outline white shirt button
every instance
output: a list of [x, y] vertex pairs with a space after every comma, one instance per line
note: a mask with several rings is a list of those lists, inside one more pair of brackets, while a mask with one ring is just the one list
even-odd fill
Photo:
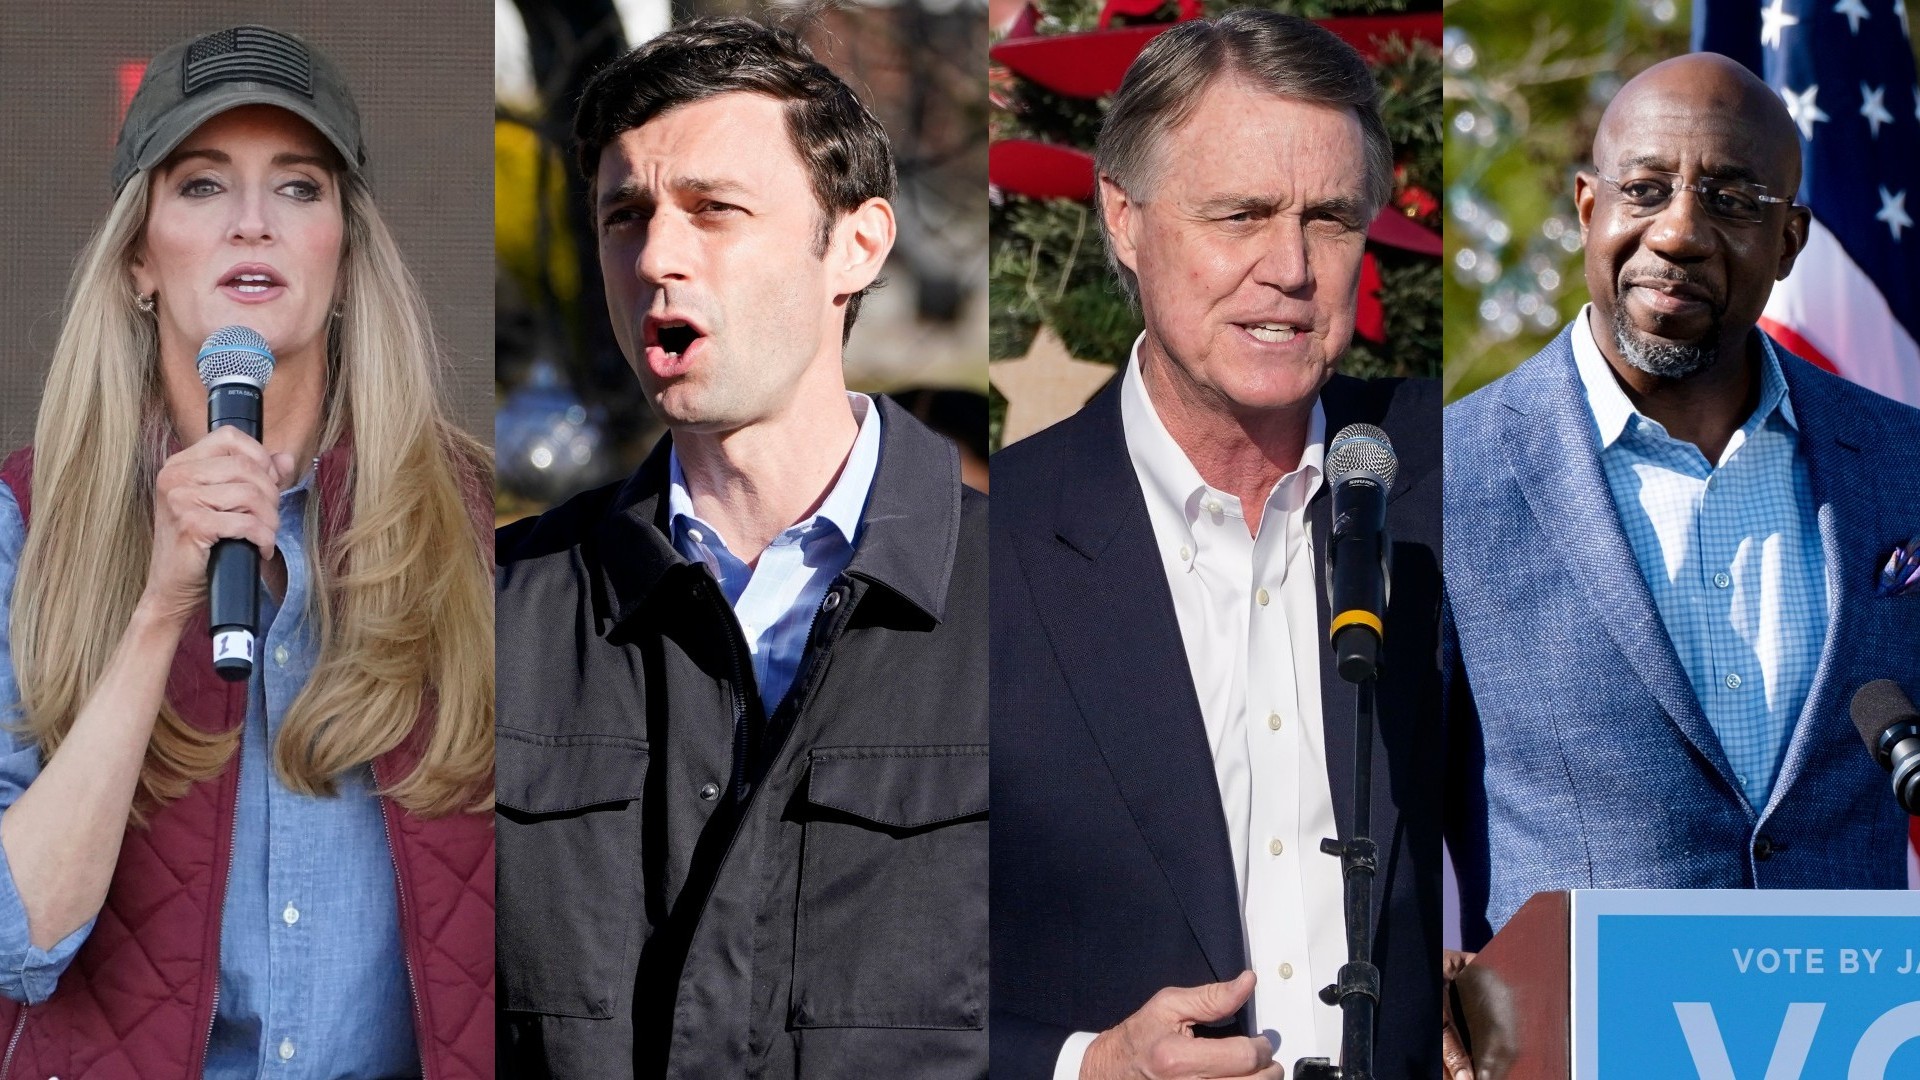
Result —
[[1270, 600], [1270, 595], [1266, 589], [1262, 588], [1257, 591], [1256, 597], [1258, 604], [1263, 607], [1268, 605]]
[[283, 668], [286, 666], [289, 658], [289, 652], [286, 646], [282, 645], [275, 648], [273, 655], [276, 665]]
[[281, 1060], [285, 1061], [291, 1059], [295, 1054], [295, 1046], [290, 1038], [283, 1038], [278, 1048], [278, 1054]]
[[1267, 720], [1268, 726], [1270, 730], [1276, 731], [1280, 730], [1282, 723], [1282, 717], [1276, 712], [1270, 714]]
[[1218, 514], [1222, 512], [1222, 505], [1217, 499], [1209, 498], [1203, 502], [1203, 509], [1212, 514]]
[[283, 911], [282, 916], [283, 920], [286, 925], [291, 926], [297, 923], [300, 917], [300, 912], [290, 900]]
[[1738, 689], [1742, 684], [1742, 677], [1736, 673], [1730, 673], [1725, 677], [1724, 684], [1729, 689]]
[[1292, 964], [1283, 962], [1279, 967], [1278, 972], [1282, 979], [1291, 979], [1294, 970]]
[[687, 532], [688, 538], [695, 543], [704, 543], [704, 534], [698, 529], [689, 528]]
[[1270, 840], [1269, 847], [1270, 854], [1274, 856], [1280, 856], [1284, 851], [1284, 844], [1282, 840], [1276, 837]]
[[1190, 547], [1183, 545], [1179, 550], [1179, 560], [1184, 563], [1191, 560], [1192, 555]]
[[1729, 574], [1723, 571], [1715, 574], [1712, 580], [1714, 585], [1718, 588], [1724, 589], [1730, 587], [1731, 583], [1731, 578]]

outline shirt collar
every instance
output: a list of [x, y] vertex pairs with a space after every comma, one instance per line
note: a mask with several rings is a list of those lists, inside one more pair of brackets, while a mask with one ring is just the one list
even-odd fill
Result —
[[[823, 523], [837, 530], [849, 547], [855, 543], [878, 465], [881, 433], [880, 413], [869, 396], [849, 391], [846, 396], [859, 424], [856, 439], [834, 485], [814, 514], [782, 531], [782, 535], [803, 533]], [[670, 451], [669, 466], [668, 510], [672, 544], [688, 558], [704, 560], [698, 553], [698, 544], [710, 544], [725, 548], [725, 540], [696, 514], [677, 450]], [[703, 539], [696, 544], [689, 544], [688, 529], [704, 530]]]
[[[1121, 405], [1124, 434], [1128, 451], [1148, 502], [1172, 509], [1190, 526], [1197, 518], [1202, 494], [1210, 489], [1177, 442], [1166, 429], [1146, 389], [1140, 366], [1140, 350], [1145, 333], [1136, 339], [1122, 380]], [[1316, 396], [1307, 437], [1297, 468], [1279, 480], [1267, 498], [1270, 505], [1296, 476], [1306, 480], [1297, 506], [1281, 507], [1284, 511], [1303, 507], [1311, 497], [1324, 466], [1326, 419], [1323, 403]]]
[[[1571, 341], [1576, 367], [1596, 426], [1602, 451], [1613, 445], [1636, 417], [1650, 423], [1628, 398], [1597, 343], [1592, 316], [1592, 304], [1587, 304], [1577, 315]], [[1775, 344], [1767, 334], [1760, 333], [1762, 352], [1760, 397], [1753, 414], [1742, 428], [1756, 431], [1776, 409], [1786, 423], [1797, 431], [1797, 426]]]

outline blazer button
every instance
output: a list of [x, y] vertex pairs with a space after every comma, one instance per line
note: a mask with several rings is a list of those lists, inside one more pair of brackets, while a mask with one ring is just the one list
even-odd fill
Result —
[[719, 788], [717, 784], [712, 782], [708, 782], [699, 789], [699, 797], [705, 801], [714, 801], [719, 793]]
[[1770, 838], [1763, 834], [1756, 838], [1753, 848], [1755, 860], [1764, 861], [1770, 860], [1776, 850], [1776, 846]]

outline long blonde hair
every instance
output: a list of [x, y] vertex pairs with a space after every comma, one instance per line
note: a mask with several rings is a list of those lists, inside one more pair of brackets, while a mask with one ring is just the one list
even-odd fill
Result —
[[[319, 493], [312, 494], [307, 524], [319, 657], [305, 686], [288, 710], [273, 750], [276, 771], [289, 789], [311, 795], [332, 794], [335, 778], [410, 739], [425, 702], [438, 713], [415, 769], [390, 781], [383, 793], [422, 816], [491, 807], [494, 687], [492, 594], [483, 537], [462, 492], [491, 489], [491, 455], [444, 418], [435, 386], [439, 355], [424, 303], [361, 179], [344, 176], [343, 315], [332, 324], [321, 447], [352, 440], [351, 523], [323, 550], [318, 541]], [[138, 310], [129, 266], [146, 222], [148, 176], [130, 179], [79, 259], [35, 428], [31, 523], [16, 580], [10, 627], [22, 727], [50, 759], [99, 680], [143, 590], [152, 541], [153, 489], [168, 430], [154, 324]], [[164, 702], [150, 741], [134, 806], [134, 820], [220, 772], [234, 751], [239, 733], [207, 734], [186, 723], [171, 702]]]

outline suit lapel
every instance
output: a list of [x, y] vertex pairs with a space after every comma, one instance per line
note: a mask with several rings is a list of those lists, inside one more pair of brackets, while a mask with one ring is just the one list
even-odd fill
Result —
[[1864, 479], [1860, 450], [1879, 441], [1878, 417], [1845, 409], [1818, 385], [1820, 372], [1784, 351], [1780, 362], [1800, 432], [1800, 447], [1807, 461], [1824, 561], [1828, 601], [1828, 628], [1812, 685], [1793, 732], [1768, 806], [1769, 813], [1799, 777], [1821, 742], [1832, 734], [1818, 718], [1846, 713], [1852, 691], [1840, 627], [1858, 631], [1866, 625], [1875, 596], [1872, 583], [1885, 550], [1877, 546], [1882, 537], [1876, 485]]
[[1176, 616], [1143, 496], [1124, 442], [1118, 377], [1075, 418], [1063, 465], [1057, 517], [1051, 531], [1037, 530], [1022, 537], [1022, 568], [1063, 676], [1143, 838], [1164, 874], [1216, 979], [1233, 979], [1246, 965], [1232, 854], [1207, 738]]
[[1591, 610], [1591, 620], [1607, 633], [1680, 733], [1720, 775], [1731, 790], [1739, 790], [1726, 756], [1701, 707], [1656, 608], [1623, 529], [1599, 460], [1595, 425], [1574, 363], [1570, 334], [1585, 331], [1578, 320], [1540, 353], [1540, 361], [1521, 366], [1504, 385], [1500, 400], [1508, 411], [1499, 435], [1505, 457], [1541, 531], [1562, 557], [1564, 572], [1578, 577]]

